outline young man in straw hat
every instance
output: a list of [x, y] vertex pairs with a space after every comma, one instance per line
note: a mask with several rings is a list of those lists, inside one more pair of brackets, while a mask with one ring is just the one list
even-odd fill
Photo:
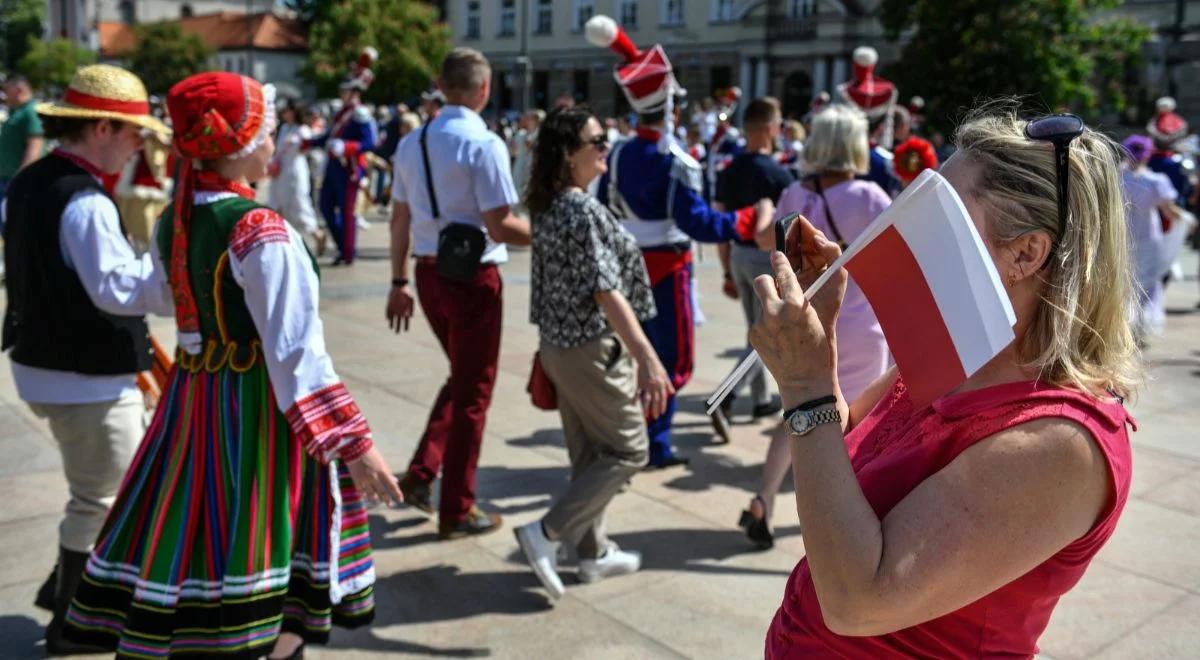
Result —
[[95, 65], [80, 68], [60, 101], [36, 106], [50, 137], [58, 139], [62, 146], [20, 171], [9, 186], [4, 204], [7, 307], [4, 319], [2, 348], [9, 352], [17, 393], [38, 416], [47, 419], [60, 449], [71, 496], [59, 532], [60, 550], [53, 590], [40, 591], [38, 604], [55, 612], [46, 634], [46, 648], [52, 654], [79, 652], [87, 648], [65, 642], [61, 636], [64, 615], [123, 476], [144, 431], [143, 402], [135, 383], [137, 373], [151, 366], [152, 352], [144, 313], [171, 314], [173, 308], [165, 274], [153, 267], [152, 255], [137, 257], [128, 241], [115, 203], [101, 180], [118, 172], [143, 145], [143, 131], [170, 132], [151, 115], [145, 87], [134, 74], [113, 66]]

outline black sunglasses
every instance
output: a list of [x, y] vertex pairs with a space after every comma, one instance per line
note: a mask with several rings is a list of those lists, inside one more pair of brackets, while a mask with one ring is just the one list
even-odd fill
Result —
[[602, 151], [608, 149], [608, 140], [606, 135], [600, 134], [588, 140], [583, 141], [585, 145], [591, 145]]
[[[1081, 118], [1073, 114], [1053, 114], [1030, 121], [1025, 128], [1025, 135], [1028, 139], [1051, 142], [1054, 146], [1058, 188], [1058, 233], [1055, 245], [1049, 256], [1053, 257], [1065, 235], [1068, 214], [1069, 188], [1068, 182], [1069, 174], [1069, 147], [1071, 142], [1083, 133], [1085, 126]], [[1048, 256], [1043, 268], [1051, 262]]]

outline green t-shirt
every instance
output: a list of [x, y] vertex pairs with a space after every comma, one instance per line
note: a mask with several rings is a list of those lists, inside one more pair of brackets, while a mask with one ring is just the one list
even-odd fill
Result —
[[0, 129], [0, 178], [11, 179], [21, 167], [28, 140], [33, 137], [41, 137], [44, 133], [41, 121], [35, 110], [36, 102], [30, 101], [23, 105], [11, 109], [9, 117]]

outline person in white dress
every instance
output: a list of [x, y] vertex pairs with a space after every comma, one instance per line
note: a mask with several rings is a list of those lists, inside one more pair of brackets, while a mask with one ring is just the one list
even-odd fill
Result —
[[312, 239], [319, 257], [324, 255], [327, 235], [319, 226], [312, 199], [312, 181], [308, 160], [300, 147], [303, 141], [313, 137], [312, 129], [303, 122], [305, 111], [296, 105], [290, 104], [282, 109], [280, 115], [281, 120], [275, 142], [277, 149], [269, 171], [275, 176], [270, 183], [269, 204], [285, 217], [292, 226], [303, 235]]
[[1146, 165], [1154, 149], [1151, 140], [1145, 136], [1135, 135], [1126, 139], [1123, 144], [1129, 156], [1122, 172], [1122, 182], [1127, 203], [1130, 241], [1133, 253], [1139, 305], [1135, 327], [1141, 341], [1146, 335], [1160, 335], [1166, 320], [1163, 296], [1163, 281], [1162, 252], [1164, 248], [1164, 218], [1169, 222], [1177, 215], [1174, 204], [1178, 193], [1166, 175], [1151, 171]]

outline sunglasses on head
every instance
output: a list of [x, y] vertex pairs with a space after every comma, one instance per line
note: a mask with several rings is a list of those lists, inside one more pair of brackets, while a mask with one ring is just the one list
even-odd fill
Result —
[[1043, 267], [1049, 264], [1065, 235], [1068, 216], [1069, 186], [1069, 148], [1072, 141], [1083, 133], [1085, 126], [1081, 118], [1073, 114], [1053, 114], [1030, 121], [1025, 128], [1025, 135], [1028, 139], [1053, 143], [1054, 147], [1058, 189], [1058, 232], [1055, 245]]

